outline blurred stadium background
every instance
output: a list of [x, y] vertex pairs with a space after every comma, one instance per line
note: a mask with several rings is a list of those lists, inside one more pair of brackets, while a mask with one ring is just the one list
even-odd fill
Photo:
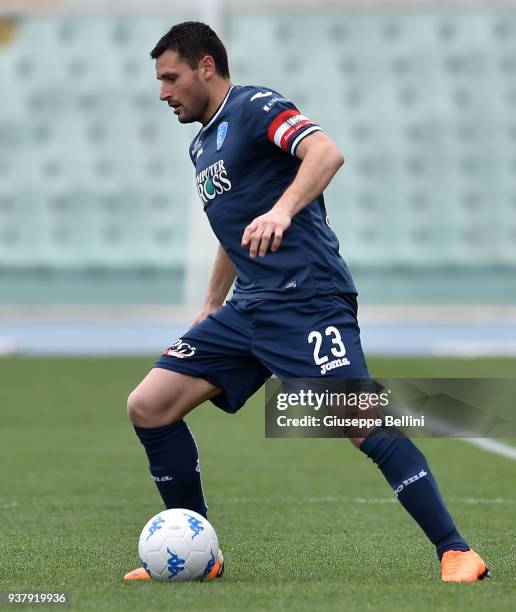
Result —
[[215, 246], [196, 194], [187, 147], [198, 126], [181, 126], [160, 100], [149, 50], [172, 23], [196, 18], [212, 24], [228, 46], [233, 83], [265, 84], [286, 94], [337, 141], [348, 161], [326, 194], [328, 212], [359, 289], [365, 354], [411, 354], [471, 356], [516, 355], [516, 2], [388, 1], [201, 1], [189, 4], [177, 1], [1, 0], [0, 13], [0, 352], [36, 354], [156, 354], [185, 329], [203, 298]]

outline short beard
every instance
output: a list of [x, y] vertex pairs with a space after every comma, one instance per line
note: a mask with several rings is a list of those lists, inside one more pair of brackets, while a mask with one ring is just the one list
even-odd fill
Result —
[[185, 124], [197, 122], [201, 122], [202, 117], [204, 117], [207, 109], [209, 105], [209, 97], [206, 95], [203, 87], [199, 85], [199, 86], [193, 96], [194, 100], [198, 101], [199, 105], [195, 108], [189, 113], [179, 120], [180, 123]]

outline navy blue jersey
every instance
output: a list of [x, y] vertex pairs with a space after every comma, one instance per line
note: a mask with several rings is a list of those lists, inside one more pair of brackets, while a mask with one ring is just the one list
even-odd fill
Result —
[[309, 298], [313, 296], [356, 292], [350, 273], [338, 250], [338, 241], [328, 222], [322, 194], [297, 214], [284, 234], [279, 250], [273, 253], [269, 250], [264, 257], [250, 258], [249, 247], [242, 247], [241, 240], [245, 227], [258, 216], [269, 211], [294, 179], [301, 162], [294, 154], [301, 140], [321, 128], [300, 113], [292, 103], [273, 90], [251, 86], [233, 86], [216, 113], [197, 135], [190, 146], [190, 155], [196, 169], [196, 183], [199, 195], [215, 235], [235, 266], [237, 273], [233, 300], [270, 299], [276, 300]]

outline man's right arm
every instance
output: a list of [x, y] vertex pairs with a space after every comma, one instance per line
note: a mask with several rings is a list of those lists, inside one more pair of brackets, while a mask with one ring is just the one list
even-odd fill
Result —
[[191, 325], [192, 328], [200, 323], [211, 314], [217, 311], [223, 304], [228, 292], [232, 285], [236, 276], [236, 272], [233, 263], [221, 245], [219, 245], [205, 300], [200, 310]]

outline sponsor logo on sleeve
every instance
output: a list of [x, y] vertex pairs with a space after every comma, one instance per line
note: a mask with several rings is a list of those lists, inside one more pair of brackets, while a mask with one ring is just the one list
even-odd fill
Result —
[[290, 101], [286, 98], [282, 97], [277, 97], [277, 96], [272, 98], [261, 109], [265, 112], [269, 112], [276, 103], [281, 102], [287, 103]]

